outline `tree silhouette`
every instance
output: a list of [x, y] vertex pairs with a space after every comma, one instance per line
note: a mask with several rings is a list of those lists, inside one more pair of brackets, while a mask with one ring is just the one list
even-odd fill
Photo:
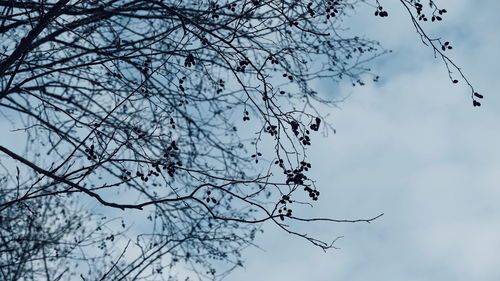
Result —
[[[365, 4], [373, 6], [375, 16], [384, 18], [390, 15], [378, 1], [332, 0], [327, 1], [259, 0], [211, 1], [75, 0], [41, 1], [1, 1], [0, 105], [2, 114], [10, 116], [27, 149], [20, 151], [0, 145], [5, 172], [0, 191], [0, 276], [6, 280], [157, 280], [174, 278], [177, 263], [187, 266], [201, 278], [221, 278], [228, 272], [219, 268], [222, 260], [230, 265], [228, 270], [240, 265], [240, 250], [251, 244], [262, 223], [267, 221], [326, 250], [334, 245], [294, 230], [293, 222], [329, 221], [334, 222], [369, 222], [377, 218], [350, 220], [302, 217], [292, 210], [319, 199], [321, 193], [307, 174], [312, 167], [305, 152], [316, 134], [334, 131], [325, 114], [316, 109], [319, 104], [334, 105], [336, 101], [314, 91], [316, 81], [346, 79], [357, 86], [379, 78], [365, 65], [372, 59], [386, 52], [377, 42], [359, 37], [342, 37], [342, 20], [349, 11]], [[466, 81], [475, 107], [483, 95], [477, 94], [460, 69], [446, 54], [452, 44], [428, 36], [420, 21], [441, 21], [446, 12], [432, 1], [400, 0], [422, 40], [446, 64], [451, 82]], [[98, 212], [111, 212], [117, 219], [108, 219]]]

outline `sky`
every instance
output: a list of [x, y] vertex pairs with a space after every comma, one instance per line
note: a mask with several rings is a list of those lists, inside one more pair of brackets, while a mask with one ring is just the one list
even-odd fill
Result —
[[[373, 17], [373, 8], [360, 9], [345, 23], [352, 28], [349, 32], [379, 40], [384, 47], [394, 51], [373, 62], [373, 70], [382, 77], [380, 82], [354, 88], [343, 84], [332, 89], [329, 85], [318, 85], [318, 92], [348, 98], [336, 108], [322, 108], [323, 112], [331, 112], [331, 121], [338, 133], [325, 138], [316, 138], [309, 151], [313, 168], [310, 173], [321, 193], [320, 200], [310, 212], [314, 216], [343, 219], [370, 218], [384, 212], [382, 217], [371, 223], [346, 224], [320, 223], [303, 225], [298, 230], [328, 241], [343, 235], [334, 245], [339, 248], [325, 252], [302, 239], [288, 235], [271, 224], [264, 225], [265, 233], [257, 237], [256, 243], [261, 248], [249, 248], [244, 252], [245, 266], [228, 275], [227, 280], [248, 281], [363, 281], [412, 280], [500, 281], [500, 172], [500, 66], [500, 0], [435, 0], [448, 11], [442, 23], [427, 26], [431, 33], [451, 42], [454, 48], [449, 54], [485, 98], [481, 108], [473, 108], [469, 90], [463, 83], [453, 84], [448, 80], [445, 67], [420, 41], [399, 1], [383, 0], [382, 4], [389, 13], [389, 18]], [[14, 138], [4, 139], [1, 145], [21, 149]], [[0, 128], [7, 127], [7, 121], [0, 118]]]
[[[500, 2], [495, 0], [438, 0], [439, 4], [448, 11], [442, 23], [428, 26], [430, 33], [451, 42], [454, 48], [449, 54], [461, 67], [478, 92], [485, 95], [482, 108], [473, 108], [469, 90], [464, 83], [452, 84], [447, 77], [446, 69], [439, 59], [435, 59], [431, 50], [422, 45], [399, 1], [382, 1], [390, 17], [381, 19], [371, 16], [372, 8], [358, 11], [346, 23], [352, 27], [351, 32], [375, 39], [394, 52], [375, 61], [373, 70], [382, 76], [381, 82], [360, 87], [339, 86], [334, 95], [349, 97], [335, 109], [323, 109], [331, 112], [333, 124], [338, 133], [327, 138], [317, 138], [309, 151], [313, 168], [311, 173], [322, 193], [318, 203], [311, 212], [316, 216], [338, 218], [368, 218], [382, 213], [386, 214], [370, 224], [305, 224], [299, 230], [326, 240], [344, 236], [334, 244], [340, 249], [325, 252], [301, 239], [290, 236], [268, 224], [256, 242], [261, 248], [250, 248], [245, 253], [245, 268], [237, 269], [227, 280], [345, 281], [412, 280], [496, 281], [500, 280], [500, 174], [500, 99], [498, 93], [500, 86], [500, 16]], [[328, 86], [319, 85], [320, 91], [331, 91]]]

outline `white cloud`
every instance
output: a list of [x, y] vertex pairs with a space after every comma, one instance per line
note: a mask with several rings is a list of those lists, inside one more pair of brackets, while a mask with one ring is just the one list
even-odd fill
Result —
[[303, 230], [324, 237], [346, 236], [336, 244], [343, 249], [325, 253], [301, 240], [289, 237], [271, 227], [258, 241], [266, 251], [248, 250], [246, 268], [229, 277], [230, 280], [313, 280], [317, 281], [338, 280], [360, 281], [393, 280], [476, 280], [487, 281], [500, 280], [500, 210], [498, 203], [500, 196], [500, 115], [497, 91], [500, 87], [499, 78], [500, 21], [497, 17], [500, 1], [440, 1], [448, 11], [448, 19], [436, 30], [454, 42], [453, 59], [460, 64], [478, 90], [486, 96], [482, 108], [472, 108], [468, 90], [462, 82], [454, 86], [447, 79], [446, 69], [433, 58], [431, 50], [419, 45], [418, 38], [404, 21], [404, 16], [385, 19], [384, 31], [380, 32], [382, 24], [363, 24], [368, 35], [379, 39], [391, 48], [399, 50], [395, 56], [387, 55], [376, 69], [384, 75], [385, 83], [353, 89], [345, 87], [341, 92], [354, 94], [337, 110], [333, 110], [333, 121], [338, 133], [327, 139], [316, 139], [316, 148], [310, 151], [314, 174], [322, 194], [313, 214], [338, 218], [370, 217], [384, 211], [385, 216], [371, 224], [306, 225]]

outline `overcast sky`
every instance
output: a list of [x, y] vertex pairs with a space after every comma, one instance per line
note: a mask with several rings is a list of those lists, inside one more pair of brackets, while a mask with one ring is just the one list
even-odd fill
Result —
[[394, 52], [376, 61], [375, 69], [383, 78], [381, 82], [360, 88], [343, 87], [333, 94], [350, 97], [336, 109], [330, 109], [337, 134], [325, 139], [317, 139], [310, 152], [314, 176], [323, 195], [314, 210], [315, 215], [337, 218], [365, 218], [382, 213], [386, 215], [371, 224], [326, 224], [306, 225], [303, 230], [326, 239], [345, 236], [335, 244], [342, 249], [325, 253], [302, 240], [288, 236], [269, 225], [256, 241], [264, 250], [250, 249], [245, 252], [246, 266], [229, 276], [228, 280], [345, 281], [410, 280], [499, 281], [500, 277], [500, 104], [498, 92], [500, 85], [500, 0], [438, 0], [442, 7], [448, 10], [444, 21], [431, 29], [432, 33], [450, 41], [454, 48], [449, 54], [462, 68], [485, 99], [482, 108], [473, 108], [467, 87], [462, 83], [453, 86], [447, 78], [446, 69], [420, 41], [398, 1], [385, 1], [395, 5], [383, 4], [391, 16], [383, 19], [373, 17], [371, 9], [353, 16], [354, 30], [379, 41]]
[[[383, 77], [379, 83], [354, 88], [341, 86], [330, 94], [340, 97], [349, 96], [337, 109], [329, 109], [337, 134], [326, 138], [316, 138], [309, 152], [313, 168], [311, 174], [322, 194], [313, 211], [316, 216], [336, 218], [369, 218], [382, 213], [386, 214], [371, 224], [307, 224], [300, 230], [327, 240], [345, 236], [334, 244], [342, 249], [325, 252], [302, 240], [288, 235], [269, 224], [255, 242], [263, 249], [250, 248], [244, 254], [246, 268], [237, 270], [226, 280], [245, 281], [390, 281], [394, 280], [459, 281], [500, 281], [500, 132], [500, 0], [435, 0], [448, 11], [442, 23], [429, 26], [431, 33], [451, 42], [454, 48], [449, 54], [462, 68], [476, 88], [485, 96], [482, 108], [473, 108], [469, 90], [462, 82], [454, 86], [448, 79], [445, 67], [420, 41], [399, 1], [383, 0], [383, 5], [389, 13], [389, 18], [374, 18], [372, 8], [357, 12], [349, 22], [353, 33], [376, 39], [394, 52], [375, 61], [373, 70]], [[13, 138], [3, 138], [2, 145], [20, 149]], [[327, 93], [332, 90], [325, 85], [319, 85], [321, 92]], [[7, 122], [0, 118], [0, 127], [4, 132]]]

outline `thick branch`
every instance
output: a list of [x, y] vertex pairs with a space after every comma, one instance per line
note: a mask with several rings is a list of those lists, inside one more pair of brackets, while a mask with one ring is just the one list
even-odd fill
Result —
[[[60, 0], [43, 16], [35, 27], [29, 32], [25, 38], [24, 37], [11, 55], [0, 64], [0, 77], [4, 75], [5, 71], [27, 51], [31, 47], [32, 43], [41, 32], [45, 29], [52, 19], [58, 16], [60, 11], [70, 0]], [[0, 99], [4, 97], [0, 96]]]

